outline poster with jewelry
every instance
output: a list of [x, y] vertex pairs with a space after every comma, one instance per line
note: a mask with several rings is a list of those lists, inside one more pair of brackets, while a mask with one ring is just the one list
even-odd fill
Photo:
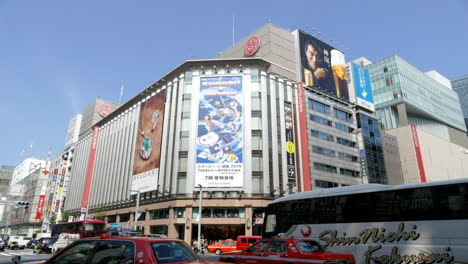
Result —
[[196, 185], [200, 184], [206, 187], [243, 187], [243, 101], [242, 76], [222, 76], [218, 77], [202, 77], [200, 80], [200, 93], [197, 142], [196, 175]]
[[139, 190], [142, 192], [152, 191], [157, 190], [160, 161], [160, 157], [162, 133], [165, 101], [166, 99], [166, 90], [162, 90], [141, 104], [138, 126], [138, 135], [136, 143], [132, 182], [131, 190]]

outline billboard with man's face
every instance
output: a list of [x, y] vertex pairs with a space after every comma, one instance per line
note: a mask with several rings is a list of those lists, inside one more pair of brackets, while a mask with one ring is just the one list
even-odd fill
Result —
[[135, 153], [132, 182], [132, 190], [143, 192], [152, 191], [157, 189], [159, 171], [162, 134], [166, 94], [166, 90], [163, 90], [141, 104], [140, 108], [140, 112]]
[[349, 99], [349, 94], [347, 82], [347, 76], [346, 72], [344, 54], [340, 51], [310, 35], [299, 30], [298, 36], [299, 40], [299, 49], [301, 68], [301, 79], [305, 86], [307, 86], [321, 89], [329, 93], [347, 100]]

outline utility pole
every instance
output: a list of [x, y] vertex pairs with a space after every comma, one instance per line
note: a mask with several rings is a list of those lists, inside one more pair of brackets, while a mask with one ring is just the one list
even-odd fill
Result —
[[140, 193], [140, 190], [131, 190], [131, 192], [135, 192], [137, 193], [136, 200], [136, 209], [134, 219], [134, 231], [138, 231], [137, 230], [138, 219], [140, 215], [139, 212]]
[[201, 237], [201, 229], [202, 211], [202, 185], [200, 184], [197, 186], [200, 188], [199, 195], [199, 203], [198, 224], [198, 247], [200, 253], [202, 248]]

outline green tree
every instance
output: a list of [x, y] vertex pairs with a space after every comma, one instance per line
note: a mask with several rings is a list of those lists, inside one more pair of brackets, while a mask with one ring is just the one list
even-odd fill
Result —
[[70, 212], [68, 211], [64, 211], [62, 214], [61, 220], [58, 221], [61, 222], [68, 222], [69, 216], [70, 216]]
[[95, 220], [104, 221], [105, 221], [107, 216], [105, 212], [104, 213], [104, 209], [101, 205], [101, 207], [99, 207], [94, 210], [95, 216], [94, 215]]
[[50, 216], [49, 221], [51, 223], [55, 223], [57, 219], [57, 215], [58, 214], [54, 213]]

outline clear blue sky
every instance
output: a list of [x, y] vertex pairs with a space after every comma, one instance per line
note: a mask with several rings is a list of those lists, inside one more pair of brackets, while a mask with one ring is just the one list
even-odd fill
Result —
[[[468, 5], [466, 0], [449, 0], [339, 1], [246, 1], [242, 0], [154, 1], [87, 0], [73, 1], [0, 0], [0, 165], [18, 165], [26, 155], [46, 160], [49, 146], [54, 156], [63, 149], [69, 120], [80, 112], [98, 96], [105, 100], [118, 102], [121, 84], [125, 87], [123, 102], [128, 100], [188, 59], [209, 59], [232, 45], [232, 16], [235, 15], [235, 38], [237, 42], [264, 25], [269, 21], [285, 29], [314, 29], [326, 35], [324, 42], [330, 39], [343, 43], [344, 47], [338, 45], [346, 54], [348, 61], [363, 56], [373, 61], [392, 55], [397, 54], [423, 71], [434, 69], [450, 79], [468, 73]], [[26, 149], [24, 156], [20, 156], [22, 149]]]

